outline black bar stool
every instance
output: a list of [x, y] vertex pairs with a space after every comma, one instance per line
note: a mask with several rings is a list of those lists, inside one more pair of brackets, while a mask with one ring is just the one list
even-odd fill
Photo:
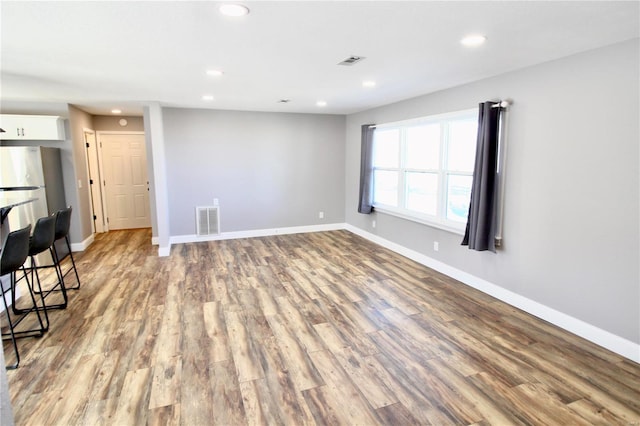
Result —
[[[55, 240], [53, 245], [54, 255], [54, 263], [57, 265], [62, 282], [71, 271], [74, 271], [77, 284], [74, 286], [68, 287], [62, 286], [67, 289], [80, 289], [80, 281], [73, 256], [68, 235], [69, 233], [72, 210], [71, 206], [67, 207], [67, 208], [60, 210], [56, 213]], [[67, 271], [63, 272], [61, 263], [68, 255], [71, 261], [71, 265]]]
[[[33, 291], [41, 296], [43, 306], [34, 308], [22, 309], [18, 307], [15, 298], [13, 300], [13, 311], [17, 314], [22, 314], [37, 309], [43, 311], [46, 321], [48, 330], [49, 322], [47, 309], [65, 309], [67, 306], [67, 295], [58, 270], [54, 265], [39, 266], [36, 261], [36, 256], [46, 251], [51, 255], [51, 259], [55, 259], [52, 246], [54, 245], [56, 217], [54, 215], [38, 219], [34, 228], [32, 235], [29, 240], [29, 250], [30, 268], [23, 265], [23, 269], [30, 272], [31, 284], [33, 285], [37, 284], [37, 291]], [[38, 269], [55, 267], [56, 275], [56, 282], [53, 287], [43, 292]], [[44, 300], [50, 293], [59, 287], [62, 292], [63, 303], [52, 305], [46, 305]]]
[[34, 311], [37, 316], [40, 327], [36, 328], [19, 331], [15, 329], [27, 316], [33, 310], [31, 310], [13, 319], [7, 301], [7, 290], [0, 283], [0, 290], [5, 309], [5, 313], [9, 326], [9, 333], [2, 333], [2, 337], [10, 337], [13, 345], [16, 357], [16, 363], [6, 367], [8, 369], [14, 369], [18, 367], [20, 362], [20, 358], [16, 339], [23, 337], [39, 337], [43, 335], [46, 330], [43, 320], [37, 306], [31, 286], [28, 281], [28, 277], [22, 266], [28, 257], [29, 251], [29, 241], [31, 225], [9, 233], [4, 248], [0, 257], [0, 276], [10, 275], [10, 280], [11, 286], [10, 290], [14, 295], [16, 291], [16, 274], [18, 270], [22, 270], [29, 290], [29, 295], [34, 308]]

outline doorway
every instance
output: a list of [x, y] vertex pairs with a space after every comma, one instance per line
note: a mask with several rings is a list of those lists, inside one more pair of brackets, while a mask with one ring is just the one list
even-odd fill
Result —
[[106, 218], [106, 228], [109, 230], [143, 228], [151, 227], [149, 199], [149, 184], [147, 170], [147, 162], [144, 133], [98, 132], [102, 156], [102, 171]]
[[84, 129], [84, 137], [86, 149], [87, 167], [90, 191], [89, 189], [92, 213], [92, 231], [99, 233], [105, 232], [105, 226], [103, 202], [102, 198], [100, 168], [99, 163], [98, 148], [94, 130]]

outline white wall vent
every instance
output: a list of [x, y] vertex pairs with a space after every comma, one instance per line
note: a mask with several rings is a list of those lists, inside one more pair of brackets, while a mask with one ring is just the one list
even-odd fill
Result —
[[220, 221], [219, 206], [201, 206], [196, 208], [196, 218], [197, 236], [217, 235], [220, 234]]

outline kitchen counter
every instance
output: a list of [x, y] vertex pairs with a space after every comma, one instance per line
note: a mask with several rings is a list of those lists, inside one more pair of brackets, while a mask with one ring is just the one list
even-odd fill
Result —
[[6, 195], [6, 192], [0, 192], [0, 224], [4, 222], [10, 211], [14, 207], [32, 202], [37, 200], [37, 198], [25, 198], [17, 196]]

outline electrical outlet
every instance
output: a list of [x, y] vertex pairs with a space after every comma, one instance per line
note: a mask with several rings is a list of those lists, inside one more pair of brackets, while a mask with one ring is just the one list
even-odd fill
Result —
[[214, 198], [213, 201], [213, 206], [218, 206], [219, 204], [219, 200], [218, 198]]
[[376, 220], [372, 220], [372, 228], [376, 228]]
[[322, 211], [321, 210], [318, 214], [319, 219], [323, 219], [324, 217], [324, 212]]
[[439, 242], [435, 241], [434, 240], [433, 247], [434, 251], [439, 251]]

